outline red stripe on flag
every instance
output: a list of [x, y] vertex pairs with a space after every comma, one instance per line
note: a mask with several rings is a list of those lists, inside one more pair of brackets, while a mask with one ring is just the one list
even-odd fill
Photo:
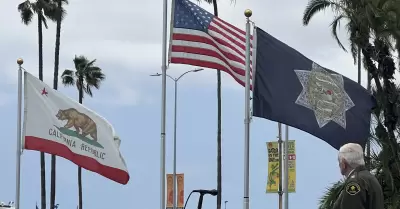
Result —
[[[208, 38], [201, 36], [184, 34], [174, 33], [172, 39], [175, 40], [189, 41], [193, 42], [197, 42], [207, 44], [213, 46], [219, 50], [222, 54], [230, 60], [232, 60], [241, 63], [241, 64], [245, 65], [245, 57], [239, 57], [231, 53], [225, 51], [221, 49], [221, 47], [211, 40], [211, 36], [210, 38]], [[174, 46], [178, 46], [176, 45], [171, 45]]]
[[231, 70], [240, 75], [245, 76], [245, 72], [243, 69], [236, 67], [232, 66], [228, 61], [219, 54], [213, 50], [206, 49], [193, 47], [185, 46], [181, 46], [173, 45], [172, 48], [172, 52], [183, 52], [187, 53], [204, 55], [217, 58], [224, 62], [227, 65], [231, 68]]
[[[224, 71], [225, 72], [232, 76], [235, 80], [236, 81], [243, 86], [245, 86], [245, 83], [236, 77], [232, 75], [232, 74], [228, 69], [227, 71], [226, 67], [217, 63], [216, 63], [200, 60], [195, 59], [181, 58], [174, 57], [170, 60], [174, 63], [178, 63], [192, 65], [202, 67], [215, 69]], [[250, 90], [252, 90], [252, 86], [250, 82]]]
[[94, 159], [86, 156], [79, 155], [74, 153], [65, 145], [59, 143], [44, 139], [32, 136], [25, 136], [25, 149], [30, 150], [34, 150], [43, 152], [59, 156], [71, 161], [81, 167], [99, 174], [103, 176], [121, 184], [127, 184], [130, 178], [129, 174], [125, 171], [115, 168], [103, 165]]
[[[234, 30], [239, 33], [245, 36], [246, 36], [246, 32], [240, 29], [235, 26], [234, 26], [227, 22], [217, 17], [214, 17], [214, 18], [219, 20], [221, 22], [227, 25]], [[253, 40], [253, 36], [250, 36], [250, 39]]]
[[[210, 25], [209, 29], [210, 29], [222, 35], [239, 46], [243, 49], [245, 50], [246, 38], [240, 35], [231, 30], [233, 29], [229, 28], [222, 24], [217, 21], [213, 21], [214, 24], [226, 31], [226, 33], [211, 25]], [[240, 42], [233, 39], [232, 36], [233, 36], [241, 41]], [[252, 47], [252, 43], [250, 41], [250, 47]]]
[[[232, 46], [235, 45], [239, 47], [240, 48], [245, 51], [245, 43], [241, 42], [240, 40], [236, 40], [229, 35], [225, 34], [219, 29], [211, 25], [210, 25], [208, 29], [209, 30], [213, 31], [224, 37], [233, 43], [229, 43], [221, 39], [224, 43]], [[215, 39], [219, 39], [220, 38], [213, 36], [211, 33], [210, 35]]]

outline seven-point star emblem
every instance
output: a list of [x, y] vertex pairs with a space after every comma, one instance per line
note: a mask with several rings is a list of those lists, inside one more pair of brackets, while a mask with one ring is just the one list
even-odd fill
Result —
[[303, 88], [295, 103], [301, 105], [314, 111], [317, 122], [320, 128], [321, 128], [331, 121], [336, 123], [345, 129], [346, 127], [346, 111], [353, 107], [355, 105], [344, 89], [344, 83], [342, 75], [338, 74], [332, 74], [328, 72], [323, 68], [317, 64], [313, 62], [311, 71], [307, 70], [294, 70]]

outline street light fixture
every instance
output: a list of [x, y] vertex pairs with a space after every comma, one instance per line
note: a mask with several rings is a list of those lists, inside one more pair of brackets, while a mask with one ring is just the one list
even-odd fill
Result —
[[226, 204], [229, 202], [227, 201], [223, 202], [225, 203], [225, 209], [226, 209]]
[[[167, 74], [165, 75], [169, 78], [174, 81], [174, 87], [175, 91], [174, 98], [174, 124], [174, 131], [173, 150], [174, 154], [173, 161], [173, 209], [177, 209], [177, 200], [176, 196], [177, 196], [176, 174], [176, 160], [177, 162], [176, 153], [176, 148], [177, 124], [177, 84], [180, 79], [185, 75], [189, 73], [199, 72], [200, 71], [205, 70], [202, 68], [198, 68], [196, 69], [190, 70], [183, 73], [179, 76], [180, 77], [175, 78]], [[160, 76], [163, 74], [157, 73], [149, 76]]]
[[[197, 68], [199, 69], [190, 70], [185, 72], [179, 76], [180, 77], [175, 78], [167, 74], [166, 76], [168, 77], [175, 82], [176, 82], [181, 78], [188, 73], [203, 71], [205, 69], [201, 68]], [[149, 76], [160, 76], [163, 74], [159, 73], [155, 73], [157, 74], [152, 74]]]

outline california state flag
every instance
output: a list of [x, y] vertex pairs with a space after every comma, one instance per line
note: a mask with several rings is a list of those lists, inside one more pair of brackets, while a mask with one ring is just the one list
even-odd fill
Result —
[[112, 125], [99, 115], [59, 92], [51, 88], [28, 72], [24, 72], [24, 99], [25, 103], [24, 108], [25, 113], [24, 118], [24, 128], [23, 135], [24, 141], [23, 148], [30, 150], [35, 150], [56, 155], [65, 158], [86, 169], [97, 173], [105, 177], [122, 184], [127, 184], [129, 180], [129, 176], [125, 162], [119, 151], [120, 140], [116, 137]]

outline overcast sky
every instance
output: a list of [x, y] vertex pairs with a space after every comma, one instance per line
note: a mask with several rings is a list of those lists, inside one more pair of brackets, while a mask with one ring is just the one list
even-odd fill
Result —
[[[91, 59], [97, 59], [97, 63], [104, 71], [107, 77], [99, 91], [94, 91], [94, 98], [85, 97], [84, 104], [107, 118], [114, 126], [122, 140], [121, 148], [129, 169], [131, 179], [128, 185], [123, 186], [88, 171], [83, 171], [84, 208], [107, 209], [111, 207], [159, 208], [160, 92], [161, 78], [148, 76], [161, 71], [162, 1], [119, 0], [112, 3], [104, 0], [69, 0], [70, 4], [66, 8], [68, 14], [62, 26], [60, 61], [60, 73], [67, 68], [72, 68], [74, 55], [84, 55]], [[253, 10], [252, 20], [260, 27], [321, 65], [353, 79], [357, 78], [357, 71], [350, 54], [342, 51], [330, 34], [329, 25], [333, 15], [328, 12], [315, 16], [308, 27], [303, 27], [301, 19], [307, 0], [285, 1], [259, 0], [237, 1], [234, 5], [228, 0], [219, 0], [220, 18], [244, 30], [245, 19], [243, 12], [248, 8]], [[185, 184], [186, 196], [193, 189], [216, 189], [216, 101], [216, 70], [208, 69], [196, 74], [189, 74], [179, 83], [178, 114], [178, 172], [185, 173]], [[22, 25], [17, 8], [18, 0], [0, 0], [0, 50], [2, 78], [0, 82], [0, 109], [2, 133], [0, 159], [1, 172], [0, 183], [0, 201], [14, 200], [17, 78], [17, 58], [21, 57], [25, 60], [24, 67], [36, 76], [38, 71], [37, 18], [28, 26]], [[296, 129], [290, 129], [290, 139], [296, 140], [297, 152], [297, 192], [290, 195], [290, 209], [315, 208], [326, 187], [341, 178], [337, 164], [337, 152], [323, 141]], [[244, 89], [225, 73], [222, 80], [223, 110], [223, 201], [228, 200], [228, 209], [241, 209], [243, 205], [243, 183]], [[277, 133], [277, 123], [255, 118], [251, 127], [251, 177], [250, 202], [252, 208], [278, 208], [278, 197], [274, 194], [265, 194], [267, 175], [267, 150], [264, 142], [275, 140]], [[22, 158], [22, 208], [31, 208], [40, 201], [40, 177], [39, 154], [33, 151], [25, 151]], [[57, 157], [57, 201], [62, 209], [77, 208], [77, 167], [68, 161]], [[43, 35], [44, 53], [44, 81], [52, 85], [53, 73], [55, 34], [55, 24], [50, 23]], [[167, 172], [172, 172], [173, 82], [167, 81]], [[178, 76], [183, 72], [195, 67], [182, 65], [171, 65], [168, 73], [172, 76]], [[206, 196], [204, 202], [204, 209], [213, 209], [217, 198]], [[78, 95], [74, 88], [66, 89], [60, 85], [60, 91], [74, 98]], [[197, 195], [188, 204], [188, 208], [197, 208]], [[212, 7], [202, 2], [202, 7], [212, 12]], [[346, 35], [341, 31], [341, 38], [347, 46]], [[50, 172], [47, 172], [48, 191], [50, 186]], [[50, 171], [50, 161], [48, 157], [46, 171]]]

